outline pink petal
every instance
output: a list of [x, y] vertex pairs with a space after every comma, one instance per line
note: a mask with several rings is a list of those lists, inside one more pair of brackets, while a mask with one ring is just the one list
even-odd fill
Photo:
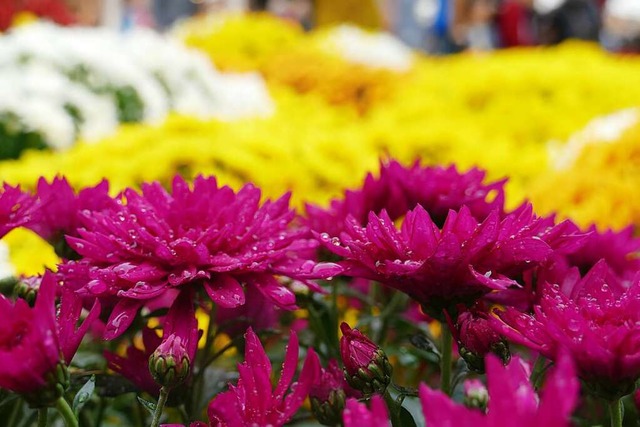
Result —
[[205, 281], [204, 286], [207, 293], [214, 302], [222, 307], [229, 308], [234, 308], [244, 304], [245, 300], [244, 290], [238, 281], [233, 276], [226, 274], [218, 274], [210, 281]]

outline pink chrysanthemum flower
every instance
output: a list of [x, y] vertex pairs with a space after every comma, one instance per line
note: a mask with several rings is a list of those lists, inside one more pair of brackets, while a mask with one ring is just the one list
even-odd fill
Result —
[[30, 195], [21, 191], [19, 187], [12, 187], [5, 182], [0, 190], [0, 238], [4, 237], [6, 234], [15, 228], [25, 225], [30, 221], [34, 212], [35, 204], [35, 199]]
[[246, 334], [245, 362], [238, 365], [239, 377], [237, 385], [231, 385], [229, 390], [218, 395], [209, 403], [208, 414], [211, 427], [241, 427], [264, 426], [279, 427], [288, 422], [301, 406], [306, 398], [311, 387], [317, 380], [320, 370], [319, 360], [313, 349], [309, 350], [297, 382], [291, 384], [297, 368], [299, 347], [296, 334], [292, 332], [286, 351], [281, 376], [274, 391], [271, 385], [271, 363], [256, 334], [250, 328]]
[[308, 258], [313, 257], [318, 242], [304, 237], [308, 232], [305, 228], [292, 229], [289, 225], [296, 213], [288, 207], [289, 195], [260, 204], [261, 191], [249, 183], [236, 193], [230, 187], [218, 187], [215, 178], [196, 177], [192, 188], [180, 177], [175, 177], [171, 193], [166, 191], [159, 183], [144, 184], [140, 193], [130, 189], [124, 191], [121, 203], [115, 208], [100, 212], [87, 212], [82, 215], [83, 228], [78, 229], [80, 237], [67, 239], [71, 247], [83, 256], [82, 260], [61, 265], [60, 271], [82, 295], [95, 296], [114, 305], [105, 332], [105, 339], [114, 339], [126, 330], [141, 307], [171, 290], [194, 286], [204, 290], [218, 306], [229, 308], [245, 304], [244, 286], [254, 286], [274, 303], [285, 309], [295, 309], [295, 294], [276, 279], [276, 275], [302, 280], [332, 276], [337, 266], [329, 264], [318, 264]]
[[454, 165], [445, 168], [438, 166], [421, 166], [418, 161], [408, 168], [397, 161], [393, 160], [380, 164], [380, 177], [376, 179], [372, 174], [368, 174], [360, 190], [346, 191], [343, 199], [333, 200], [328, 209], [307, 204], [308, 225], [314, 230], [337, 236], [344, 228], [347, 217], [352, 216], [359, 225], [366, 225], [370, 211], [378, 214], [384, 209], [391, 219], [395, 220], [404, 216], [406, 212], [415, 208], [419, 204], [428, 212], [435, 223], [439, 225], [443, 224], [450, 210], [459, 210], [463, 205], [467, 206], [473, 216], [479, 221], [483, 220], [495, 209], [502, 211], [504, 207], [504, 180], [485, 184], [486, 172], [475, 168], [464, 173], [458, 172]]
[[22, 394], [29, 395], [30, 399], [39, 399], [39, 391], [56, 387], [52, 383], [56, 378], [55, 372], [59, 364], [69, 364], [91, 322], [97, 318], [100, 310], [96, 304], [80, 327], [76, 327], [82, 308], [81, 303], [73, 292], [63, 292], [58, 316], [56, 316], [56, 294], [58, 286], [54, 273], [46, 272], [41, 282], [34, 307], [30, 308], [25, 300], [19, 299], [13, 303], [0, 294], [0, 310], [3, 314], [3, 320], [0, 324], [0, 387]]
[[506, 368], [499, 359], [491, 354], [487, 359], [487, 375], [489, 400], [486, 415], [476, 409], [466, 407], [453, 401], [441, 391], [433, 390], [424, 385], [420, 385], [420, 397], [427, 427], [492, 427], [496, 426], [533, 427], [569, 427], [571, 415], [578, 401], [579, 383], [576, 378], [571, 359], [566, 353], [558, 359], [556, 366], [550, 371], [538, 398], [529, 380], [529, 368], [516, 356]]
[[528, 347], [551, 359], [555, 359], [559, 346], [567, 348], [576, 363], [579, 375], [595, 393], [609, 399], [614, 399], [632, 392], [636, 381], [640, 376], [640, 275], [627, 290], [618, 284], [605, 262], [601, 260], [582, 280], [576, 269], [561, 286], [545, 283], [541, 290], [541, 297], [532, 314], [523, 313], [511, 308], [498, 312], [500, 320], [492, 319], [494, 327], [510, 340]]
[[55, 177], [50, 184], [44, 178], [40, 178], [37, 185], [37, 199], [35, 212], [27, 226], [53, 246], [59, 256], [66, 259], [75, 259], [79, 256], [68, 247], [64, 235], [78, 236], [77, 230], [81, 225], [81, 213], [85, 211], [101, 211], [116, 206], [116, 201], [109, 196], [109, 187], [108, 182], [104, 180], [94, 187], [86, 188], [76, 194], [65, 178]]
[[383, 400], [381, 397], [376, 395], [371, 398], [371, 409], [367, 408], [366, 404], [358, 402], [356, 399], [349, 399], [346, 404], [346, 407], [343, 413], [343, 417], [344, 427], [390, 427], [391, 425], [388, 412]]
[[601, 259], [605, 260], [611, 271], [616, 276], [619, 283], [624, 286], [628, 286], [630, 282], [640, 268], [640, 238], [634, 236], [634, 227], [630, 226], [620, 231], [609, 230], [601, 232], [594, 226], [588, 229], [582, 246], [559, 257], [549, 270], [540, 278], [552, 282], [562, 281], [571, 267], [577, 267], [583, 276]]
[[385, 211], [378, 215], [369, 213], [369, 223], [363, 227], [352, 218], [348, 221], [346, 230], [338, 237], [331, 237], [325, 233], [319, 236], [326, 248], [344, 259], [340, 263], [345, 275], [375, 280], [405, 293], [422, 305], [426, 313], [442, 321], [442, 310], [453, 311], [458, 303], [471, 304], [480, 297], [494, 290], [502, 290], [512, 286], [520, 286], [517, 280], [523, 272], [536, 266], [548, 259], [555, 249], [574, 244], [574, 236], [564, 223], [555, 226], [547, 219], [537, 218], [533, 213], [529, 204], [503, 217], [496, 209], [480, 223], [474, 218], [469, 209], [463, 206], [459, 212], [450, 211], [441, 230], [421, 205], [407, 213], [399, 230]]

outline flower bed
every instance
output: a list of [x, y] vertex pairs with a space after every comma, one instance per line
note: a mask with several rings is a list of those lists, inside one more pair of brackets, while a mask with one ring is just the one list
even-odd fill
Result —
[[[0, 231], [12, 262], [2, 267], [11, 275], [0, 281], [5, 320], [0, 328], [0, 384], [7, 399], [0, 404], [0, 417], [9, 426], [39, 418], [39, 424], [101, 425], [280, 426], [284, 425], [407, 426], [517, 426], [630, 425], [640, 419], [633, 399], [640, 374], [639, 332], [640, 250], [635, 163], [639, 125], [635, 106], [639, 89], [631, 83], [640, 64], [633, 58], [608, 56], [588, 45], [570, 44], [547, 50], [513, 50], [489, 56], [415, 57], [409, 70], [384, 70], [360, 63], [369, 74], [353, 74], [355, 65], [330, 49], [331, 32], [307, 35], [262, 17], [255, 35], [242, 33], [244, 20], [230, 21], [215, 31], [240, 37], [232, 41], [251, 48], [227, 61], [228, 65], [262, 72], [275, 103], [272, 116], [226, 121], [173, 114], [160, 124], [129, 123], [95, 144], [78, 144], [63, 152], [27, 151], [20, 160], [1, 162]], [[349, 89], [338, 103], [331, 88], [357, 87], [364, 81], [366, 89], [385, 88], [381, 97], [359, 98]], [[287, 66], [286, 56], [329, 59], [325, 81], [319, 65]], [[202, 27], [199, 42], [225, 46]], [[575, 69], [587, 64], [598, 73], [576, 75]], [[283, 44], [279, 55], [269, 43]]]

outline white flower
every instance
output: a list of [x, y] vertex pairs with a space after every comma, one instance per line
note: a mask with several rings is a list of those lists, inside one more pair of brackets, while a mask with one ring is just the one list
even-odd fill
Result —
[[[4, 120], [11, 118], [13, 127], [38, 132], [49, 146], [60, 149], [70, 146], [79, 137], [88, 142], [108, 135], [118, 124], [118, 120], [158, 122], [164, 119], [170, 110], [206, 118], [216, 117], [226, 120], [252, 115], [270, 115], [274, 107], [264, 82], [258, 74], [228, 75], [219, 73], [202, 53], [187, 48], [176, 40], [145, 30], [122, 34], [106, 29], [75, 27], [60, 27], [47, 23], [37, 23], [15, 29], [0, 38], [0, 111], [6, 113]], [[118, 102], [127, 97], [124, 108]]]
[[325, 47], [332, 50], [336, 50], [347, 61], [368, 66], [374, 68], [381, 68], [399, 72], [407, 71], [412, 67], [414, 59], [414, 52], [400, 40], [387, 32], [368, 32], [351, 25], [341, 25], [332, 30], [327, 37], [329, 43]]
[[9, 249], [8, 245], [4, 242], [0, 241], [0, 279], [3, 279], [14, 276], [16, 272], [14, 267], [11, 263], [9, 257]]

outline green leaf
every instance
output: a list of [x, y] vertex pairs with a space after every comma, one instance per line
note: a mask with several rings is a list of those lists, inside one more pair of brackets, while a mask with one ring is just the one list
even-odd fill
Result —
[[148, 401], [144, 399], [139, 396], [137, 396], [138, 401], [142, 404], [144, 408], [148, 410], [148, 412], [152, 415], [154, 415], [156, 408], [156, 403]]
[[406, 408], [402, 407], [401, 407], [399, 416], [401, 423], [402, 427], [417, 427], [417, 425], [412, 415]]
[[72, 406], [74, 413], [78, 414], [82, 407], [91, 397], [94, 392], [95, 388], [95, 375], [92, 375], [90, 378], [77, 393], [74, 398]]
[[426, 335], [422, 334], [415, 334], [410, 337], [410, 341], [415, 347], [419, 349], [436, 355], [440, 358], [440, 353], [436, 345], [431, 338]]

